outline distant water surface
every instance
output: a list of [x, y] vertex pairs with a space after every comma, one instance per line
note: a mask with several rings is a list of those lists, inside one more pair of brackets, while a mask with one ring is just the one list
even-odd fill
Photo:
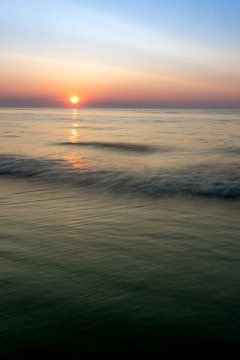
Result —
[[2, 352], [5, 358], [33, 355], [99, 353], [158, 352], [176, 345], [230, 347], [240, 345], [239, 264], [240, 242], [240, 111], [236, 110], [101, 109], [88, 110], [54, 109], [2, 109], [0, 113], [1, 134], [0, 149], [0, 282], [0, 338]]

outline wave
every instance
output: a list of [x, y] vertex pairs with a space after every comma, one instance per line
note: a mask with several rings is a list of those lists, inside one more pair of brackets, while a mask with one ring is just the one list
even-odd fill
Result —
[[[89, 146], [90, 147], [111, 149], [121, 151], [126, 151], [131, 152], [129, 151], [136, 152], [145, 153], [157, 151], [155, 150], [159, 149], [155, 146], [143, 144], [130, 143], [114, 142], [104, 142], [92, 141], [90, 142], [78, 142], [74, 143], [70, 142], [64, 142], [58, 143], [58, 145], [67, 146], [77, 146], [81, 147], [81, 146], [85, 147]], [[167, 151], [168, 150], [167, 146], [166, 149], [164, 146], [163, 150]]]
[[63, 160], [54, 160], [27, 158], [12, 155], [4, 155], [0, 157], [0, 176], [5, 176], [17, 178], [34, 179], [39, 181], [91, 188], [98, 190], [111, 191], [120, 193], [134, 194], [157, 197], [167, 195], [200, 196], [218, 198], [240, 199], [240, 173], [237, 167], [233, 165], [227, 167], [219, 166], [215, 168], [207, 165], [196, 166], [183, 169], [162, 169], [151, 173], [118, 171], [112, 170], [76, 169]]
[[228, 153], [232, 155], [240, 155], [240, 147], [236, 147], [232, 146], [233, 147], [225, 147], [217, 150], [225, 153]]

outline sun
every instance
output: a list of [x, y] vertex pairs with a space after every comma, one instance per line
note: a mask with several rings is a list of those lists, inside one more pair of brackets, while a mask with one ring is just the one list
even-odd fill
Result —
[[69, 101], [73, 104], [75, 105], [79, 103], [80, 99], [79, 96], [74, 95], [70, 97]]

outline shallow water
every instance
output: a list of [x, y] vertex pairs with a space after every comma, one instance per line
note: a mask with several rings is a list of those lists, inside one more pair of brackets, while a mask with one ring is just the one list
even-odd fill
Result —
[[2, 349], [4, 356], [63, 354], [79, 355], [88, 352], [157, 352], [175, 345], [228, 346], [239, 345], [240, 327], [239, 282], [238, 278], [239, 260], [239, 245], [240, 175], [239, 164], [240, 112], [236, 110], [112, 110], [0, 109], [1, 132], [0, 155], [0, 217], [1, 257], [0, 268], [1, 290], [0, 305]]

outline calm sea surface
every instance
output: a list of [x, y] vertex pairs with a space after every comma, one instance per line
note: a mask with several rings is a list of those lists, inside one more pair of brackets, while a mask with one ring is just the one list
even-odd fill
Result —
[[2, 358], [34, 355], [65, 354], [76, 356], [88, 353], [159, 352], [177, 345], [228, 346], [240, 345], [240, 161], [240, 110], [171, 110], [147, 109], [118, 110], [6, 109], [1, 108], [0, 113], [0, 337]]

